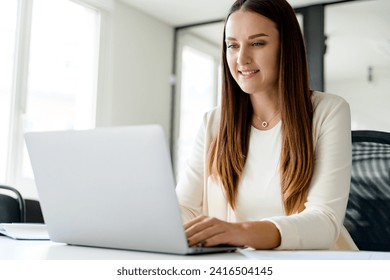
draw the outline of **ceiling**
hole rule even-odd
[[[329,81],[336,81],[341,79],[366,78],[368,67],[390,69],[390,18],[387,13],[390,9],[390,0],[359,0],[333,5],[327,5],[325,12],[325,31],[327,38],[327,53],[325,57],[325,78]],[[213,21],[223,19],[234,0],[120,0],[123,2],[174,27],[181,27],[198,23]],[[218,46],[222,42],[221,38],[223,27],[222,23],[191,27],[191,32]],[[286,0],[295,8],[322,3],[341,2],[333,0]]]
[[[121,0],[121,1],[130,5],[166,23],[176,27],[201,22],[223,19],[226,13],[235,0]],[[286,0],[294,7],[299,7],[328,2],[337,2],[337,0]]]

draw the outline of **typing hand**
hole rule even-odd
[[[204,246],[208,247],[215,246],[223,244],[234,246],[244,246],[245,242],[244,238],[245,236],[243,227],[237,223],[231,223],[220,220],[216,218],[205,216],[200,216],[189,222],[184,225],[187,238],[189,246]]]

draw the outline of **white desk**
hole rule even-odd
[[[147,260],[151,259],[156,260],[169,260],[192,259],[228,259],[226,260],[246,259],[246,257],[238,252],[219,254],[210,254],[191,256],[184,256],[168,254],[164,254],[123,250],[74,246],[48,241],[22,240],[15,240],[4,236],[0,236],[0,260]]]
[[[126,274],[127,279],[171,279],[164,276],[135,276],[134,271],[155,271],[159,268],[166,273],[170,271],[198,271],[200,276],[181,276],[174,279],[212,279],[216,280],[264,278],[262,274],[263,269],[272,270],[271,279],[296,279],[290,276],[299,275],[299,279],[303,280],[320,279],[333,279],[337,278],[350,279],[372,278],[378,280],[388,280],[388,268],[390,264],[390,253],[374,252],[306,251],[256,251],[247,249],[229,253],[191,256],[186,256],[140,252],[121,250],[73,246],[47,241],[29,241],[15,240],[0,235],[0,271],[1,279],[17,280],[22,279],[92,279],[97,280],[116,279],[125,275],[118,272],[131,271],[133,274]],[[240,278],[227,277],[237,270],[242,271],[252,271],[249,269],[257,269],[262,272],[256,275],[234,275]],[[362,263],[354,260],[367,260]],[[319,270],[322,276],[317,278]]]
[[[0,260],[152,260],[244,260],[248,259],[257,260],[350,260],[390,260],[390,252],[369,252],[365,251],[353,252],[329,251],[275,251],[277,250],[267,251],[239,250],[232,253],[210,254],[191,256],[185,256],[166,254],[139,252],[124,250],[85,247],[79,246],[73,246],[47,241],[15,240],[4,236],[0,236]]]

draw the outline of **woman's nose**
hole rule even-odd
[[[251,62],[250,54],[246,48],[242,47],[239,52],[238,55],[237,60],[237,64],[242,65],[250,64]]]

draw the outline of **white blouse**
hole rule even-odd
[[[267,220],[273,222],[279,230],[281,235],[281,244],[277,249],[357,249],[343,225],[343,221],[349,192],[351,169],[351,141],[350,112],[349,105],[340,97],[330,94],[313,92],[312,99],[314,109],[313,124],[313,134],[315,153],[315,167],[305,208],[301,213],[288,216],[284,214],[280,187],[279,162],[281,150],[281,122],[271,129],[264,131],[251,127],[250,142],[248,156],[238,189],[237,206],[234,212],[230,207],[225,196],[224,191],[218,180],[211,178],[207,172],[206,163],[208,149],[218,130],[220,109],[216,108],[205,115],[203,125],[199,131],[194,149],[185,172],[181,175],[176,190],[185,222],[199,215],[207,215],[231,222],[242,221],[256,221]]]
[[[279,157],[281,153],[281,121],[276,126],[269,130],[263,131],[252,127],[251,132],[249,150],[245,168],[243,172],[242,178],[239,184],[239,191],[237,199],[237,207],[234,213],[236,221],[253,221],[263,219],[268,217],[284,215],[280,190],[279,167],[280,162]]]

